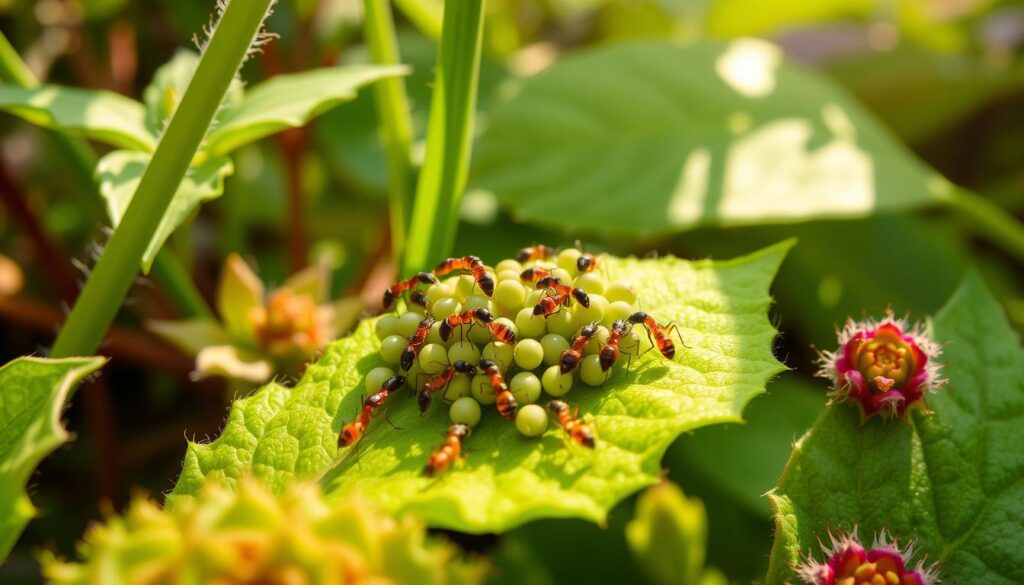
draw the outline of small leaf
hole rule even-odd
[[[26,524],[35,512],[24,490],[30,475],[42,458],[68,439],[68,434],[58,421],[66,401],[77,383],[104,364],[105,359],[97,357],[85,358],[52,359],[22,357],[0,367],[0,419],[3,423],[0,427],[0,559],[5,558]]]
[[[626,538],[638,563],[653,582],[659,585],[698,585],[704,568],[707,519],[703,505],[699,500],[687,498],[679,487],[669,482],[664,482],[645,491],[638,499],[635,517],[626,527]]]
[[[448,424],[447,409],[439,402],[422,418],[414,401],[404,391],[387,413],[401,431],[380,422],[372,426],[360,444],[358,460],[352,452],[339,452],[336,446],[339,430],[358,411],[366,372],[383,364],[372,320],[362,322],[353,335],[331,344],[320,361],[312,365],[292,391],[273,384],[236,403],[221,438],[210,444],[189,444],[181,477],[169,502],[196,495],[206,480],[237,478],[251,472],[279,491],[293,480],[321,476],[328,499],[344,499],[354,488],[372,497],[383,510],[421,515],[432,525],[470,532],[499,532],[538,517],[580,517],[602,522],[611,506],[634,491],[658,481],[662,453],[680,433],[709,424],[739,420],[744,404],[763,391],[765,380],[783,369],[770,352],[775,332],[767,317],[768,287],[790,244],[785,243],[737,260],[722,262],[688,262],[670,257],[657,260],[605,259],[608,275],[630,275],[647,310],[661,319],[679,324],[689,346],[671,363],[650,352],[634,361],[629,372],[618,370],[603,388],[575,390],[568,398],[594,421],[598,435],[597,451],[584,453],[567,446],[561,431],[553,428],[540,439],[528,439],[490,408],[467,442],[467,460],[434,481],[421,476],[424,461]]]
[[[250,316],[252,310],[264,305],[266,291],[263,283],[248,264],[236,253],[231,253],[226,259],[217,289],[216,296],[217,309],[231,336],[254,345],[256,340],[253,325]]]
[[[223,193],[224,180],[235,171],[231,160],[225,157],[210,157],[196,167],[191,167],[175,193],[174,197],[157,230],[153,235],[143,257],[143,270],[148,273],[153,260],[168,237],[193,211],[201,203],[218,197]],[[100,191],[106,202],[107,211],[112,223],[116,228],[125,213],[151,157],[146,153],[121,150],[109,153],[101,159],[97,166],[96,172],[101,184]]]
[[[141,104],[129,98],[107,91],[92,91],[49,85],[32,88],[23,88],[0,84],[0,110],[6,111],[39,126],[64,131],[100,141],[122,148],[151,152],[155,149],[156,137],[146,130],[144,108]]]
[[[151,133],[158,137],[175,111],[191,80],[198,65],[200,56],[191,50],[179,49],[170,60],[157,69],[150,83],[143,92],[143,99],[146,109],[146,123]],[[236,106],[242,101],[244,92],[243,85],[239,79],[235,78],[226,93],[220,110],[214,120],[219,120],[224,114],[226,109]]]
[[[193,357],[206,346],[230,344],[230,339],[227,333],[219,323],[211,319],[205,318],[171,321],[151,321],[146,323],[146,328]]]
[[[240,104],[224,112],[220,119],[220,124],[210,132],[206,149],[215,155],[223,155],[243,145],[289,128],[302,126],[329,109],[354,98],[357,89],[381,78],[406,74],[409,69],[399,66],[368,66],[357,66],[322,68],[295,74],[279,75],[249,90]]]
[[[683,45],[666,42],[642,42],[601,47],[561,61],[534,77],[525,79],[507,102],[496,108],[480,141],[475,185],[493,192],[512,211],[528,221],[570,230],[645,236],[675,232],[698,226],[799,222],[825,217],[855,217],[934,204],[949,184],[913,156],[840,89],[785,62],[781,50],[765,42],[746,39],[727,44],[705,41]]]
[[[915,412],[908,421],[885,424],[873,419],[860,427],[859,413],[848,404],[830,407],[797,444],[782,479],[771,497],[776,514],[776,536],[767,581],[770,585],[794,580],[791,564],[801,561],[806,551],[818,551],[818,538],[825,538],[827,528],[849,530],[856,524],[865,536],[884,528],[903,543],[913,539],[928,562],[938,562],[943,583],[1024,583],[1024,540],[1020,528],[1024,512],[1024,386],[1024,351],[999,306],[977,276],[972,273],[932,323],[934,338],[945,346],[941,360],[949,383],[927,399],[932,417]]]
[[[257,383],[263,382],[270,378],[273,373],[273,366],[259,354],[251,352],[233,345],[205,346],[197,352],[195,370],[199,377],[217,376]]]

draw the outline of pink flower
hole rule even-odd
[[[935,565],[925,567],[921,561],[910,567],[914,551],[913,542],[902,548],[883,531],[877,536],[869,551],[859,543],[855,528],[852,534],[835,536],[829,533],[830,545],[821,545],[827,559],[824,563],[815,561],[809,556],[807,562],[794,568],[802,580],[809,585],[937,585],[940,581]]]
[[[880,413],[883,418],[903,417],[909,408],[917,407],[927,412],[924,401],[925,393],[935,390],[946,381],[938,377],[941,366],[935,359],[941,354],[941,348],[929,339],[922,325],[916,324],[911,328],[905,320],[894,318],[890,311],[883,320],[857,322],[850,320],[839,334],[839,350],[821,353],[819,376],[831,379],[833,386],[829,394],[832,402],[854,401],[860,408],[863,420]]]

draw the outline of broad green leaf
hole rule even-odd
[[[845,404],[827,410],[795,447],[787,468],[771,497],[776,514],[776,536],[767,583],[774,584],[794,580],[790,566],[816,547],[828,527],[849,529],[856,523],[863,537],[884,528],[902,541],[915,540],[928,561],[940,563],[942,582],[989,585],[1024,582],[1024,533],[1020,530],[1024,511],[1024,386],[1024,352],[1001,309],[976,275],[972,273],[932,323],[934,338],[945,347],[941,361],[949,383],[927,399],[933,416],[915,413],[909,421],[885,425],[875,418],[860,427],[857,410]]]
[[[294,74],[280,75],[256,86],[247,92],[240,104],[225,111],[220,118],[220,124],[210,132],[205,150],[216,155],[223,155],[243,145],[289,128],[302,126],[329,109],[354,98],[358,89],[379,79],[408,73],[407,68],[400,66],[366,66],[357,66],[323,68]]]
[[[85,358],[49,359],[23,356],[0,367],[0,441],[0,559],[5,558],[35,510],[24,490],[31,474],[39,462],[49,453],[69,438],[59,420],[66,401],[73,389],[84,377],[101,367],[106,360],[98,357]]]
[[[766,380],[783,369],[770,352],[775,332],[767,317],[769,285],[789,246],[788,242],[737,260],[689,262],[670,257],[657,260],[605,259],[608,274],[627,276],[635,282],[645,308],[661,320],[678,323],[689,346],[671,363],[650,352],[615,374],[602,389],[576,389],[568,398],[592,418],[600,438],[597,451],[585,452],[567,445],[560,430],[553,428],[540,439],[527,439],[490,409],[467,442],[468,458],[437,480],[421,476],[424,460],[441,440],[439,433],[448,427],[447,410],[438,403],[423,417],[405,392],[389,407],[388,416],[401,430],[380,423],[371,427],[359,445],[358,459],[352,451],[339,452],[335,445],[341,426],[359,410],[363,375],[382,363],[371,319],[361,324],[353,335],[332,344],[292,391],[273,384],[236,403],[221,437],[210,444],[189,444],[181,477],[169,501],[195,495],[205,481],[255,474],[279,491],[293,479],[321,476],[328,498],[344,498],[354,489],[369,495],[387,512],[419,514],[432,525],[468,532],[500,532],[537,517],[579,517],[601,522],[615,502],[659,478],[661,454],[680,433],[713,423],[739,420],[746,402],[763,391]]]
[[[148,85],[143,92],[143,100],[146,110],[146,125],[154,135],[159,135],[175,111],[190,82],[199,63],[200,56],[191,50],[179,49],[170,60],[157,69]],[[243,83],[236,77],[224,97],[222,107],[214,120],[220,120],[228,109],[241,103],[244,93]]]
[[[121,148],[151,152],[155,149],[156,137],[146,129],[144,108],[141,104],[129,98],[107,91],[84,90],[51,85],[29,88],[0,85],[0,109],[40,126],[68,132],[114,145]]]
[[[190,168],[177,190],[172,201],[148,245],[143,258],[143,271],[148,272],[153,260],[168,237],[189,215],[202,202],[217,198],[223,192],[224,180],[233,173],[234,167],[230,159],[222,156],[206,158],[201,164]],[[111,152],[102,158],[97,166],[96,172],[100,182],[100,192],[106,203],[107,212],[112,224],[116,227],[125,213],[134,195],[150,158],[146,153],[121,150]]]
[[[494,111],[487,132],[481,137],[475,184],[493,193],[523,220],[577,231],[644,236],[680,231],[698,225],[727,225],[797,222],[826,217],[854,217],[933,204],[951,185],[914,157],[841,90],[810,73],[787,64],[778,48],[760,41],[745,39],[726,44],[708,41],[686,44],[643,42],[613,45],[567,58],[534,77],[525,79],[509,100]]]

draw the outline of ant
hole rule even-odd
[[[538,281],[552,275],[551,271],[537,267],[532,267],[523,271],[520,275],[521,280],[526,282],[535,283]]]
[[[551,400],[547,405],[548,409],[556,419],[558,424],[562,427],[567,435],[577,444],[587,448],[594,449],[596,444],[593,430],[586,422],[577,417],[578,409],[574,409],[571,413],[569,405],[565,402],[558,400]]]
[[[457,360],[451,365],[446,366],[442,372],[432,377],[425,382],[418,396],[418,403],[421,414],[426,412],[429,408],[432,402],[432,396],[433,394],[446,388],[457,373],[470,376],[475,375],[477,371],[476,367],[469,363],[461,360]]]
[[[471,427],[464,424],[454,424],[449,427],[444,443],[430,455],[422,473],[427,477],[433,477],[436,473],[444,471],[456,461],[461,458],[462,443],[471,433]]]
[[[369,425],[373,414],[382,406],[390,394],[398,391],[405,382],[405,378],[401,376],[392,376],[383,383],[380,389],[363,400],[361,412],[355,421],[344,426],[338,440],[338,447],[347,447],[360,439]]]
[[[479,362],[479,366],[483,374],[490,378],[490,383],[495,393],[497,410],[503,417],[509,420],[514,420],[518,410],[518,406],[515,398],[504,380],[499,367],[493,360],[484,359]]]
[[[665,326],[660,325],[656,320],[647,313],[641,311],[635,313],[628,317],[628,321],[633,324],[642,324],[647,331],[649,339],[653,347],[657,347],[661,354],[667,359],[672,360],[675,355],[675,346],[669,335],[672,331],[676,333],[682,345],[686,346],[676,325],[671,323]]]
[[[533,316],[539,316],[548,317],[558,311],[560,306],[568,306],[571,299],[568,295],[562,295],[555,293],[544,297],[536,304],[533,310]]]
[[[447,341],[451,335],[454,328],[461,325],[469,325],[476,321],[486,325],[493,322],[494,318],[490,311],[484,308],[475,309],[454,314],[443,319],[439,328],[439,334],[443,341]]]
[[[386,290],[383,295],[383,307],[385,310],[389,309],[396,299],[404,293],[413,289],[419,284],[437,284],[438,280],[434,275],[428,272],[421,272],[406,280],[397,282]],[[415,299],[423,299],[425,302],[425,295],[421,297],[416,294]]]
[[[576,300],[579,304],[585,308],[589,308],[590,302],[589,297],[586,292],[578,288],[563,284],[560,279],[554,276],[547,276],[537,281],[535,286],[539,289],[550,289],[559,295],[564,296],[570,296]]]
[[[577,260],[577,268],[580,273],[592,271],[598,267],[598,260],[593,254],[587,253],[583,253]]]
[[[553,248],[538,243],[537,245],[521,249],[516,255],[516,260],[522,263],[535,260],[543,260],[554,256],[556,252]]]
[[[595,321],[581,329],[578,335],[573,341],[571,346],[562,352],[560,359],[560,370],[562,374],[568,373],[577,367],[582,357],[582,353],[587,343],[598,333],[598,325]]]
[[[615,320],[611,326],[607,342],[603,345],[599,354],[599,362],[603,372],[606,372],[612,367],[619,357],[620,353],[620,345],[622,337],[631,329],[631,325],[628,325],[626,321],[620,320]],[[633,354],[627,354],[631,360]]]
[[[435,270],[435,274],[439,276],[443,276],[455,271],[469,271],[482,291],[489,297],[493,295],[495,284],[494,278],[486,272],[485,266],[479,258],[475,256],[467,256],[459,258],[450,258],[440,263]]]
[[[400,357],[400,364],[404,371],[410,371],[421,349],[425,343],[431,327],[435,321],[432,317],[428,316],[421,320],[416,330],[408,339],[408,345],[403,351]]]

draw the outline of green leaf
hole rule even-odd
[[[816,76],[785,63],[780,49],[764,42],[746,39],[724,44],[710,41],[681,45],[663,41],[611,45],[568,58],[524,82],[509,100],[493,112],[487,132],[481,137],[475,185],[491,191],[521,219],[571,230],[635,236],[671,233],[696,226],[799,222],[822,217],[854,217],[933,204],[952,187],[907,151],[845,93]]]
[[[29,88],[0,85],[0,109],[40,126],[68,132],[107,143],[122,148],[151,152],[155,149],[156,137],[146,130],[144,109],[141,104],[129,98],[107,91],[91,91],[51,85]]]
[[[146,108],[146,125],[154,135],[159,135],[176,110],[194,74],[200,59],[199,55],[190,50],[179,49],[170,60],[157,69],[150,83],[143,92],[143,102]],[[219,120],[225,115],[225,111],[241,103],[244,93],[243,83],[236,77],[230,85],[222,101],[222,105],[214,120]]]
[[[357,89],[382,78],[406,74],[408,69],[401,66],[367,66],[356,66],[322,68],[300,73],[277,76],[249,90],[240,104],[224,112],[220,118],[220,124],[209,133],[206,150],[215,155],[223,155],[248,143],[289,128],[302,126],[324,112],[355,97]]]
[[[68,434],[59,421],[65,402],[77,383],[104,364],[106,359],[97,357],[85,358],[49,359],[23,356],[0,367],[0,419],[3,423],[0,427],[0,521],[0,559],[5,558],[35,510],[24,491],[30,475],[42,458],[68,439]]]
[[[849,529],[856,523],[863,538],[884,527],[902,542],[914,540],[929,562],[939,562],[943,583],[1004,584],[1024,582],[1024,534],[1019,530],[1024,513],[1024,387],[1024,352],[998,304],[975,274],[971,274],[931,324],[935,339],[945,347],[941,361],[949,383],[927,399],[933,416],[916,414],[906,423],[883,424],[874,418],[860,428],[857,410],[845,404],[829,408],[795,447],[787,469],[771,497],[776,514],[776,536],[767,583],[782,583],[795,578],[789,565],[800,561],[808,550],[818,551],[818,537],[824,538],[827,527]]]
[[[360,442],[358,455],[335,448],[339,431],[358,411],[365,373],[382,364],[371,320],[363,322],[352,336],[333,343],[291,391],[272,384],[235,404],[221,437],[210,444],[189,444],[181,477],[168,501],[196,495],[205,481],[254,474],[279,491],[292,480],[320,476],[329,498],[344,498],[353,490],[361,491],[388,512],[417,514],[433,525],[468,532],[499,532],[539,517],[579,517],[602,522],[611,506],[631,493],[658,480],[662,453],[680,433],[713,423],[739,420],[745,403],[764,390],[764,381],[783,369],[770,352],[775,332],[767,317],[769,285],[791,241],[736,260],[689,262],[670,257],[658,260],[606,259],[607,273],[629,276],[636,284],[646,309],[658,318],[679,324],[689,346],[671,363],[650,352],[634,362],[629,372],[619,369],[602,389],[576,391],[569,399],[594,420],[600,445],[593,453],[570,447],[555,427],[540,439],[527,439],[490,409],[467,442],[468,458],[437,480],[420,475],[427,455],[440,443],[439,433],[448,427],[447,409],[438,403],[422,418],[414,401],[404,391],[397,403],[389,406],[388,416],[401,430],[375,423]]]
[[[175,193],[172,201],[147,247],[142,262],[143,271],[148,272],[157,253],[170,235],[193,211],[201,203],[218,197],[223,193],[224,180],[234,172],[233,162],[228,157],[218,156],[205,159],[200,165],[190,168]],[[135,194],[144,171],[150,160],[150,154],[121,150],[109,153],[101,159],[97,166],[96,172],[100,182],[100,192],[105,201],[109,218],[115,227],[119,224]]]

